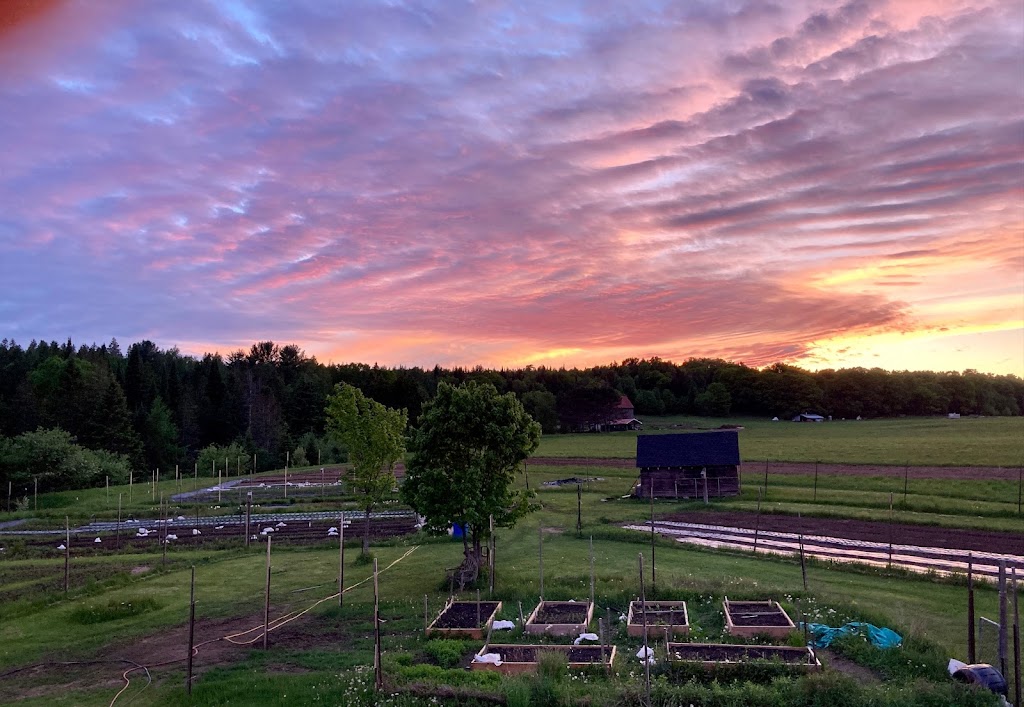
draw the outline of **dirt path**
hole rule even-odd
[[[890,531],[889,523],[847,519],[800,517],[761,513],[759,527],[761,531],[805,534],[881,543],[888,543],[891,539],[898,544],[1020,555],[1024,554],[1024,533],[1001,532],[902,524],[893,524]],[[758,526],[756,514],[751,512],[727,511],[696,511],[676,514],[657,518],[662,520],[753,529]]]
[[[817,465],[819,475],[894,477],[903,478],[905,471],[910,479],[979,479],[1017,481],[1020,473],[1017,468],[985,467],[897,466],[865,464],[828,464],[822,463]],[[529,461],[529,466],[546,466],[563,467],[567,466],[636,469],[635,459],[629,458],[532,457]],[[816,463],[770,461],[768,465],[770,475],[814,475]],[[764,474],[765,462],[748,461],[741,465],[741,473]]]
[[[882,683],[881,678],[873,671],[837,654],[829,649],[822,649],[816,651],[826,668],[838,671],[853,678],[863,685],[877,685]]]

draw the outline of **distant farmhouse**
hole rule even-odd
[[[602,431],[614,431],[639,430],[643,423],[635,417],[634,405],[626,395],[622,395],[620,401],[613,411],[614,417],[608,420],[598,428]]]
[[[636,465],[640,470],[640,478],[633,495],[648,499],[653,491],[654,498],[703,498],[706,492],[708,497],[738,496],[740,489],[739,469],[740,457],[737,430],[723,430],[708,432],[638,436]]]
[[[793,422],[822,422],[826,420],[823,416],[811,413],[804,413],[794,416],[792,419]]]

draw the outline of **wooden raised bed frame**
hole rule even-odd
[[[591,666],[603,667],[612,664],[614,660],[616,649],[614,645],[604,647],[605,664],[601,662],[602,649],[600,645],[577,646],[573,645],[537,645],[515,644],[495,644],[483,646],[477,655],[496,652],[504,656],[503,649],[534,649],[538,652],[557,652],[564,653],[571,659],[568,663],[568,668],[585,668]],[[471,669],[478,670],[494,671],[507,675],[512,675],[537,672],[538,660],[524,662],[503,661],[501,665],[490,663],[471,662]],[[593,653],[594,661],[573,662],[570,655],[574,651]]]
[[[454,628],[440,627],[436,625],[445,613],[454,605],[467,605],[472,607],[475,613],[477,601],[449,601],[425,631],[427,637],[434,636],[453,638],[467,638],[477,640],[483,639],[486,635],[502,606],[502,602],[480,601],[482,625],[475,627],[462,627]],[[483,605],[495,604],[493,610],[488,613]]]
[[[720,666],[745,664],[755,660],[771,660],[776,657],[782,660],[782,664],[796,672],[813,672],[821,669],[821,663],[811,647],[768,646],[737,644],[673,643],[668,643],[668,649],[671,662],[697,663],[710,670]],[[701,651],[735,653],[740,657],[737,661],[728,658],[709,660],[698,657],[690,658],[684,656],[688,653],[700,653]]]
[[[645,601],[647,611],[648,637],[663,637],[665,633],[671,631],[671,635],[687,636],[689,632],[688,613],[685,601]],[[627,634],[632,637],[642,637],[644,633],[642,606],[640,600],[633,600],[630,604],[627,620]],[[663,618],[666,613],[680,613],[684,614],[682,622],[674,623],[667,623],[658,619]]]
[[[758,635],[766,635],[778,639],[785,639],[796,628],[794,623],[778,602],[770,600],[766,601],[742,601],[732,602],[726,597],[723,603],[726,623],[726,632],[730,635],[751,638]],[[736,623],[733,618],[734,612],[742,622],[741,614],[746,614],[750,618],[760,616],[765,617],[764,623],[755,622],[749,623]],[[777,617],[769,620],[767,617]]]
[[[593,617],[593,604],[589,602],[551,601],[541,601],[530,614],[525,626],[525,632],[534,635],[544,634],[554,636],[575,636],[586,631]],[[564,607],[571,607],[579,609],[585,609],[586,615],[584,621],[575,623],[540,623],[537,618],[545,609],[557,609]]]

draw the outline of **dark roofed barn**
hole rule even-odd
[[[709,432],[637,436],[637,465],[640,470],[640,480],[634,492],[639,497],[650,498],[652,486],[655,498],[696,498],[704,496],[706,483],[708,496],[737,496],[740,489],[739,470],[740,460],[738,434],[734,429]]]

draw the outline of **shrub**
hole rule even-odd
[[[465,642],[459,640],[443,639],[433,639],[428,641],[424,647],[426,654],[440,666],[443,668],[450,668],[459,665],[467,649]]]

